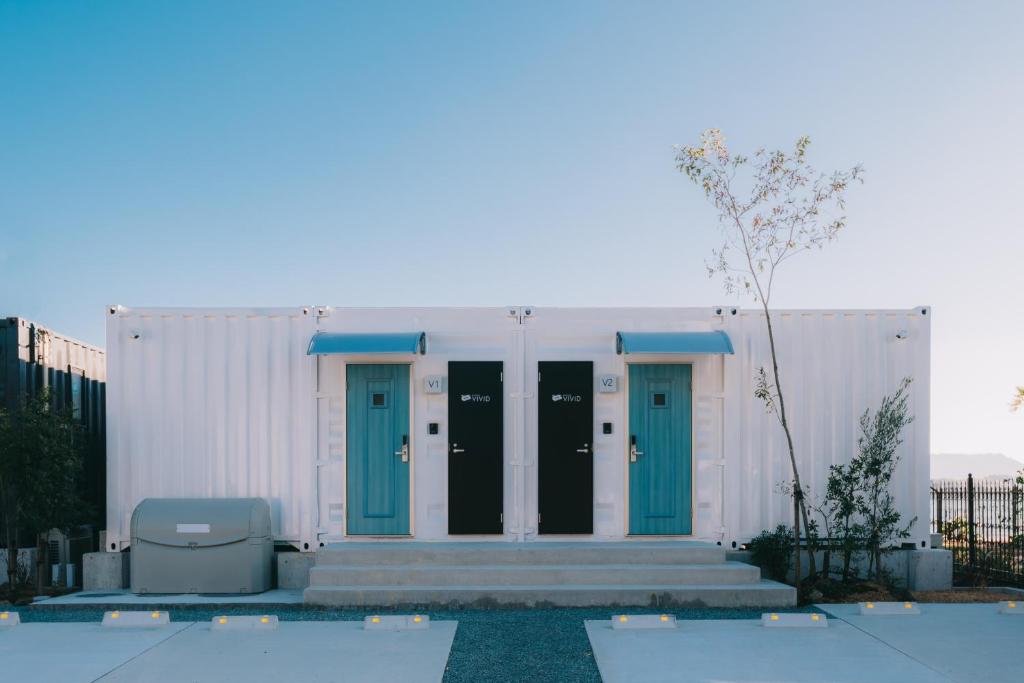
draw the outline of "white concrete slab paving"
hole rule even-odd
[[[1020,683],[1024,678],[1021,655],[1024,644],[1024,620],[1010,615],[999,614],[999,604],[941,604],[917,603],[921,615],[903,617],[861,616],[857,605],[817,605],[822,609],[917,660],[948,676],[959,683]]]
[[[292,604],[303,604],[303,593],[301,589],[274,589],[262,593],[221,595],[197,594],[148,594],[138,595],[126,590],[118,590],[79,592],[51,598],[39,603],[47,605],[85,606],[106,605],[199,605]]]
[[[456,621],[433,621],[427,630],[403,631],[364,631],[362,622],[342,621],[338,622],[283,622],[273,631],[212,631],[209,623],[197,623],[156,647],[131,660],[99,680],[104,683],[127,682],[140,683],[176,680],[200,683],[223,683],[227,681],[244,681],[248,683],[295,681],[313,682],[400,681],[404,683],[439,683],[442,679],[457,626]]]
[[[830,621],[828,628],[800,628],[770,629],[762,627],[759,620],[679,621],[676,630],[629,631],[612,629],[608,621],[586,621],[586,629],[604,683],[660,683],[724,683],[926,683],[949,682],[949,678],[902,654],[871,636],[842,621]]]
[[[94,681],[111,671],[191,626],[193,622],[174,622],[158,629],[104,629],[99,622],[89,623],[23,623],[16,627],[0,631],[0,679],[7,681],[59,681],[63,683],[81,683]]]

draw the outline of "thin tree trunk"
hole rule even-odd
[[[42,595],[45,587],[45,577],[44,570],[46,569],[47,549],[47,544],[45,543],[43,534],[37,534],[36,551],[36,595]]]
[[[800,538],[800,519],[798,498],[794,497],[794,539],[795,545],[794,549],[795,563],[795,575],[794,586],[797,588],[798,594],[801,581],[801,561]]]
[[[16,587],[17,577],[17,564],[18,550],[17,535],[14,529],[13,521],[8,518],[5,521],[5,537],[8,560],[7,572],[8,586],[9,593],[13,596]]]
[[[794,492],[803,522],[804,529],[809,529],[808,516],[803,496],[803,490],[795,457],[793,442],[786,415],[783,394],[779,374],[776,349],[770,312],[762,298],[763,309],[765,313],[769,338],[775,386],[778,399],[779,416],[786,438],[794,480]],[[808,558],[809,576],[816,575],[815,560],[812,549],[808,546]],[[799,541],[799,530],[797,530],[797,538]],[[799,542],[796,549],[799,553]]]

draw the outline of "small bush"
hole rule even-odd
[[[769,578],[778,581],[785,581],[791,566],[793,557],[793,530],[783,525],[778,525],[774,531],[765,530],[746,545],[750,551],[753,563],[761,568],[762,572]]]

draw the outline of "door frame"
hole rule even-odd
[[[697,537],[694,507],[697,485],[696,424],[697,368],[700,360],[691,356],[675,357],[653,356],[648,359],[623,362],[624,391],[623,396],[623,426],[620,450],[623,455],[624,481],[623,498],[623,533],[626,539],[689,538]],[[690,402],[690,508],[691,532],[687,534],[630,534],[630,472],[629,452],[630,448],[629,437],[629,408],[630,400],[629,365],[689,365],[691,375]]]
[[[381,539],[402,540],[415,538],[415,466],[416,462],[415,451],[415,387],[414,360],[396,360],[393,356],[382,359],[377,356],[360,356],[343,360],[341,371],[342,375],[342,412],[345,417],[344,481],[341,486],[345,507],[342,532],[342,538],[356,540]],[[348,444],[348,392],[347,373],[349,365],[406,365],[409,369],[409,383],[408,387],[409,403],[408,427],[409,441],[409,534],[383,535],[349,534],[348,529],[349,511],[348,488],[349,461]]]

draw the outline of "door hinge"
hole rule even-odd
[[[503,513],[499,513],[499,522],[503,524]]]
[[[537,379],[538,385],[541,381],[541,372],[538,372]]]
[[[537,518],[538,525],[541,524],[542,518],[542,517],[541,513],[538,513]]]
[[[499,374],[499,382],[503,382],[503,371],[500,371]]]

